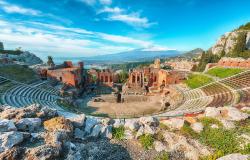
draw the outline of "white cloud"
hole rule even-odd
[[[20,46],[26,50],[32,51],[42,57],[46,57],[47,55],[58,56],[65,56],[63,57],[72,56],[87,56],[105,54],[109,54],[121,52],[130,50],[138,48],[146,48],[153,45],[153,42],[141,40],[124,36],[108,34],[99,32],[89,31],[84,29],[78,28],[69,28],[62,26],[33,22],[26,22],[25,24],[21,22],[11,22],[0,20],[0,41],[4,42],[6,48],[11,49],[16,48]]]
[[[149,22],[149,20],[145,17],[141,17],[141,16],[137,11],[136,13],[126,14],[117,14],[111,15],[111,16],[107,18],[107,20],[112,21],[120,21],[125,23],[129,25],[131,25],[137,27],[149,28],[151,26],[157,24],[155,23]]]
[[[98,14],[103,13],[120,13],[124,11],[124,10],[118,7],[110,8],[111,7],[106,7],[104,8],[99,11],[98,10]]]
[[[90,6],[94,6],[96,4],[96,0],[79,0]]]
[[[132,38],[121,36],[117,35],[113,35],[102,33],[99,34],[103,39],[118,43],[131,44],[132,44],[142,47],[147,47],[153,44],[152,43],[152,42],[145,41]]]
[[[112,0],[100,0],[100,3],[104,5],[108,5],[112,4]]]
[[[157,45],[153,45],[153,46],[148,47],[142,50],[143,51],[162,51],[173,50],[175,49],[171,49],[167,47]]]
[[[15,13],[27,15],[31,15],[36,16],[40,14],[40,11],[28,8],[20,7],[22,6],[13,5],[4,1],[1,0],[0,3],[1,7],[0,5],[0,8],[7,13]]]

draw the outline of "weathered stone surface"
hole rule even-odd
[[[76,117],[71,118],[69,119],[72,123],[74,127],[83,127],[84,125],[85,120],[86,118],[85,114],[81,114]]]
[[[17,129],[14,124],[12,120],[4,119],[0,119],[0,132],[1,132],[16,131]]]
[[[205,110],[205,116],[207,117],[211,117],[215,118],[220,116],[220,110],[218,108],[212,107],[207,107]]]
[[[203,129],[204,127],[202,123],[198,122],[191,124],[191,127],[195,132],[200,133]]]
[[[138,130],[140,126],[137,120],[135,119],[127,119],[125,123],[124,127],[127,128],[131,130],[136,130],[137,131]]]
[[[250,155],[244,155],[237,153],[233,153],[235,154],[230,154],[217,159],[218,160],[248,160],[250,157]]]
[[[156,128],[152,126],[151,128],[149,125],[145,125],[144,128],[144,132],[145,134],[149,134],[154,135],[156,132]]]
[[[134,138],[133,133],[131,130],[127,129],[126,129],[124,133],[124,139],[129,140]]]
[[[164,135],[164,139],[167,143],[166,144],[166,151],[172,151],[177,150],[184,153],[184,154],[187,159],[198,160],[200,156],[205,156],[210,154],[209,150],[204,146],[200,144],[196,141],[192,141],[192,143],[188,143],[190,142],[183,136],[181,136],[177,134],[170,132],[164,132],[163,137]]]
[[[7,150],[1,153],[0,154],[0,159],[3,160],[22,160],[24,157],[23,158],[24,154],[23,154],[25,151],[25,149],[20,147],[14,147],[12,148]]]
[[[85,132],[81,130],[78,128],[77,127],[74,131],[74,136],[77,140],[78,139],[84,140],[85,138]]]
[[[71,120],[66,119],[63,117],[56,117],[54,118],[53,118],[44,122],[44,128],[49,131],[57,131],[72,132],[73,130],[73,126],[70,121]]]
[[[181,129],[181,128],[184,124],[184,120],[179,118],[169,118],[171,119],[161,121],[161,123],[162,123],[170,127],[170,128],[177,129]]]
[[[92,130],[92,129],[95,125],[100,123],[101,122],[97,119],[92,117],[87,117],[85,124],[85,127],[84,131],[88,134],[90,134]]]
[[[109,118],[103,118],[102,120],[101,118],[101,123],[106,126],[111,124],[111,119]]]
[[[141,126],[137,132],[136,134],[136,138],[140,138],[139,137],[144,134],[144,126]]]
[[[114,122],[113,127],[117,128],[124,125],[125,124],[124,121],[123,121],[120,119],[115,119]]]
[[[141,117],[139,120],[140,123],[146,125],[153,126],[157,127],[159,124],[159,122],[157,118],[155,117],[150,117],[152,116],[148,117]]]
[[[101,130],[101,135],[102,137],[111,139],[112,137],[112,126],[110,125],[106,126],[103,126]]]
[[[240,109],[242,110],[240,111],[250,111],[250,107],[244,107]],[[250,32],[249,31],[249,33],[250,33]]]
[[[220,110],[225,110],[226,112],[225,116],[224,118],[228,120],[237,121],[244,120],[248,118],[248,114],[240,112],[237,108],[233,107],[224,107]]]
[[[234,129],[235,128],[235,124],[231,121],[226,120],[222,119],[220,121],[225,129]]]
[[[62,144],[70,139],[68,133],[69,132],[61,131],[56,131],[54,132],[46,132],[45,136],[44,137],[45,143],[49,145],[56,146],[61,146]]]
[[[99,136],[101,132],[102,126],[101,124],[98,124],[94,126],[92,131],[90,135],[90,137],[98,137]]]
[[[2,152],[6,150],[7,149],[9,149],[18,144],[22,142],[23,140],[23,134],[19,132],[13,131],[9,132],[5,132],[0,134],[0,152]]]
[[[56,109],[53,109],[47,106],[43,107],[42,107],[40,111],[36,114],[37,116],[38,117],[44,120],[47,120],[58,116],[58,113]]]
[[[153,144],[156,151],[159,152],[166,150],[166,145],[165,147],[163,143],[159,141],[155,141],[154,144]]]
[[[16,123],[16,125],[18,130],[23,131],[27,131],[32,132],[39,128],[41,125],[41,119],[39,118],[24,118],[20,120]]]
[[[248,32],[246,38],[246,47],[249,51],[250,49],[250,32]]]
[[[57,146],[45,145],[41,145],[43,146],[39,146],[28,150],[26,152],[25,160],[52,160],[57,158],[60,154],[60,152],[61,148]]]

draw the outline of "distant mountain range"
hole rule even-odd
[[[69,60],[69,59],[75,62],[81,60],[86,62],[90,64],[93,63],[116,63],[131,62],[146,61],[151,60],[157,58],[163,58],[179,56],[185,53],[177,50],[156,51],[147,51],[143,49],[137,49],[135,50],[124,52],[114,54],[102,55],[89,57],[85,57],[69,58],[71,57],[63,58],[64,57],[57,58],[55,57],[54,59],[55,63],[60,63],[65,60]]]

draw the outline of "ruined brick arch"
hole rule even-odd
[[[108,76],[105,76],[105,82],[108,82]]]
[[[135,83],[135,75],[132,75],[132,83]]]
[[[110,82],[113,82],[113,78],[114,77],[110,76]]]
[[[154,76],[154,82],[158,81],[157,80],[157,76],[155,74]]]
[[[104,83],[104,79],[102,75],[100,79],[102,83],[103,81]]]

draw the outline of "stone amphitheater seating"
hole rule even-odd
[[[58,107],[55,102],[58,97],[55,93],[57,92],[55,92],[51,93],[52,90],[46,91],[48,90],[44,90],[38,87],[35,88],[28,85],[19,85],[9,90],[2,96],[3,102],[11,106],[18,107],[22,107],[30,105],[34,103],[37,103],[42,105],[54,107]]]
[[[218,107],[233,104],[238,101],[237,100],[237,95],[239,95],[238,103],[250,103],[250,70],[248,70],[237,75],[217,81],[209,84],[200,88],[187,91],[184,92],[184,100],[182,105],[176,109],[176,111],[185,110],[190,112],[191,111],[195,111],[202,110],[207,107]]]

